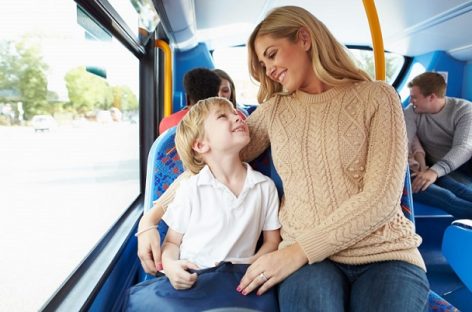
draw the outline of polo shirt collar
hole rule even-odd
[[[207,164],[205,165],[197,175],[198,176],[197,183],[198,186],[207,185],[217,186],[218,184],[222,184],[214,176],[211,171]],[[251,166],[247,163],[243,162],[247,169],[247,173],[245,183],[245,188],[252,188],[257,184],[263,182],[265,180],[263,175],[253,170]]]

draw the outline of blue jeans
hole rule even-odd
[[[457,170],[445,176],[438,178],[436,182],[432,184],[424,191],[412,194],[414,200],[431,206],[440,208],[457,218],[463,218],[472,219],[472,179],[469,175]]]
[[[373,311],[389,311],[416,312],[425,310],[429,291],[429,284],[425,272],[417,266],[401,261],[386,261],[363,265],[348,265],[338,263],[328,260],[322,262],[304,266],[290,276],[279,285],[278,291],[280,311],[327,311],[331,312],[344,311],[360,311],[364,312]]]

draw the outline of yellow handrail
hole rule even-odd
[[[163,51],[164,55],[164,117],[171,115],[172,111],[172,58],[170,46],[163,40],[159,39],[155,41],[155,46],[159,48]]]
[[[375,72],[377,80],[386,80],[386,71],[385,54],[384,50],[382,34],[375,4],[374,0],[363,0],[364,7],[368,20],[371,33],[373,48],[374,57],[375,63]]]

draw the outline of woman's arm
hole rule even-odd
[[[193,174],[189,171],[185,171],[178,177],[160,197],[159,199],[154,202],[153,208],[143,215],[139,222],[137,235],[138,243],[138,256],[145,272],[151,274],[155,275],[157,271],[162,270],[160,243],[160,238],[157,226],[165,212],[169,204],[173,201],[176,192],[181,182],[186,180]]]
[[[422,145],[417,136],[416,135],[413,139],[412,146],[411,146],[413,158],[418,162],[419,166],[419,171],[424,171],[429,168],[426,165],[425,156],[425,152]]]
[[[419,173],[428,169],[427,165],[426,167],[425,152],[417,136],[414,136],[412,144],[409,149],[408,160],[409,167],[410,169],[411,177],[415,177]]]
[[[155,204],[153,208],[147,213],[143,215],[139,222],[137,235],[138,245],[138,256],[145,272],[154,275],[159,271],[162,270],[160,244],[160,236],[157,229],[157,225],[161,219],[164,213],[163,209]]]
[[[418,162],[419,166],[419,171],[424,171],[428,169],[428,165],[427,167],[425,159],[425,154],[420,152],[418,152],[413,155],[414,159]]]

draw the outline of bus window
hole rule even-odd
[[[357,63],[357,65],[365,71],[374,79],[375,77],[375,65],[373,51],[364,49],[360,49],[350,48],[349,50],[352,56]],[[386,83],[392,84],[395,80],[399,74],[405,62],[404,56],[398,54],[386,52],[385,54],[386,70]]]
[[[118,218],[140,194],[139,159],[138,102],[139,60],[113,37],[97,35],[93,30],[81,26],[86,18],[73,1],[54,0],[43,2],[28,0],[19,1],[11,0],[2,2],[0,13],[0,167],[0,267],[0,285],[1,311],[37,311],[85,257]]]
[[[228,73],[235,83],[238,104],[245,105],[252,105],[257,104],[258,83],[250,78],[247,61],[247,48],[242,46],[236,47],[220,48],[213,50],[213,56],[215,67],[223,70]]]
[[[118,13],[135,36],[135,37],[140,43],[145,44],[150,38],[151,33],[153,32],[160,20],[159,17],[151,0],[131,0],[127,1],[117,0],[108,0],[108,1]]]

